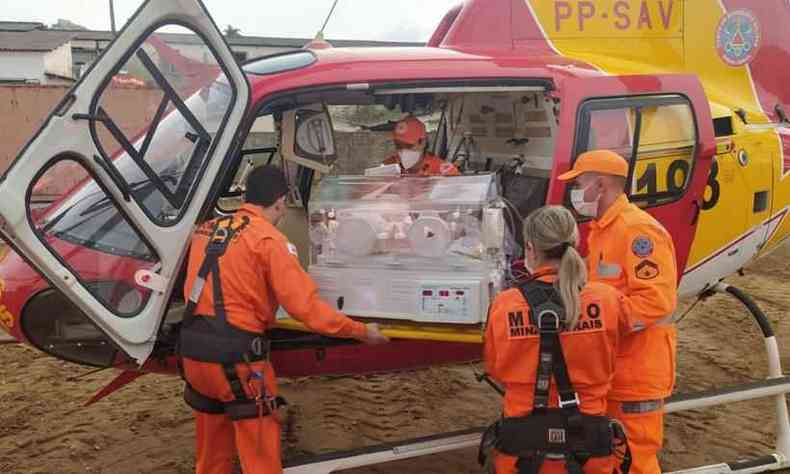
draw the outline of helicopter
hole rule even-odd
[[[479,359],[487,305],[496,292],[518,278],[518,218],[544,204],[568,204],[568,189],[555,177],[571,168],[577,155],[594,148],[614,149],[630,161],[629,198],[662,222],[675,241],[679,297],[694,298],[784,242],[789,234],[790,181],[784,181],[790,169],[790,69],[786,25],[790,20],[790,3],[783,0],[711,0],[573,1],[467,0],[446,14],[425,47],[335,48],[321,40],[305,49],[237,62],[201,0],[145,1],[111,44],[64,97],[0,180],[0,233],[7,244],[0,258],[0,326],[16,339],[59,358],[87,366],[125,369],[94,401],[147,372],[176,373],[175,340],[184,305],[183,282],[190,237],[198,224],[233,211],[245,177],[254,166],[278,161],[293,183],[285,230],[327,299],[353,317],[382,322],[391,344],[366,346],[311,334],[284,314],[273,334],[273,364],[281,376],[368,373]],[[351,148],[336,141],[337,112],[364,107],[388,117],[406,114],[434,119],[430,149],[460,166],[463,176],[450,178],[402,178],[398,176],[339,175],[335,166]],[[113,107],[113,95],[131,92],[113,83],[118,74],[141,78],[139,120],[124,121]],[[190,33],[202,49],[188,58],[164,45],[158,34],[174,30]],[[248,137],[263,126],[276,137],[269,146],[248,146]],[[384,136],[392,123],[360,128]],[[583,236],[590,223],[579,219]]]

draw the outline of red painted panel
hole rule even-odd
[[[558,175],[570,169],[579,107],[586,99],[667,92],[684,94],[690,99],[696,116],[699,133],[699,145],[696,163],[689,189],[681,199],[672,203],[651,208],[647,211],[665,226],[672,236],[675,244],[679,275],[683,274],[696,228],[696,201],[702,198],[715,149],[715,141],[708,101],[696,76],[686,75],[656,76],[639,75],[635,76],[620,76],[573,78],[564,80],[561,87],[561,112],[554,167],[548,196],[548,203],[563,204],[567,185],[555,179]],[[584,223],[580,226],[583,242],[588,232],[589,223]]]
[[[355,375],[378,372],[385,372],[428,367],[434,365],[470,362],[482,359],[482,345],[478,344],[406,340],[394,340],[387,344],[377,345],[350,344],[319,349],[310,348],[306,349],[276,350],[272,352],[272,363],[278,376],[285,377],[317,376],[324,375]],[[170,357],[163,363],[156,359],[149,359],[143,367],[141,371],[156,373],[177,373],[176,358]],[[133,365],[121,367],[130,370],[135,370]]]
[[[749,65],[761,105],[766,113],[775,121],[780,121],[774,109],[777,103],[782,104],[786,112],[790,115],[790,46],[790,3],[786,0],[723,0],[726,10],[730,12],[741,9],[749,10],[759,21],[760,37],[760,46],[755,57]]]
[[[511,0],[490,0],[480,1],[472,0],[467,1],[450,28],[441,44],[443,48],[464,49],[485,49],[508,50],[512,49],[512,34],[509,21],[505,21],[511,14]]]
[[[290,377],[314,375],[347,374],[360,374],[417,368],[440,364],[468,362],[482,359],[482,348],[481,344],[452,343],[428,341],[395,340],[387,344],[374,346],[368,345],[347,345],[327,348],[319,361],[317,350],[313,349],[278,351],[273,353],[272,361],[278,376]]]
[[[779,129],[779,134],[782,140],[784,157],[783,164],[783,174],[787,174],[790,170],[790,128],[787,127]]]

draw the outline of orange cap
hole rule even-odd
[[[419,119],[409,116],[399,121],[396,125],[393,131],[393,138],[396,142],[408,145],[415,145],[422,139],[426,139],[426,127]]]
[[[589,172],[593,172],[608,175],[627,177],[629,168],[628,162],[621,156],[615,152],[608,150],[593,150],[581,154],[575,162],[573,168],[569,171],[558,176],[559,181],[569,181],[574,179],[580,175]]]

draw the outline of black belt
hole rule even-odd
[[[196,315],[192,317],[188,324],[180,328],[179,356],[200,361],[227,364],[265,360],[269,359],[271,348],[271,342],[265,334],[257,334],[242,330],[220,321],[216,317]]]
[[[218,415],[222,414],[226,415],[235,421],[239,420],[257,418],[261,416],[270,416],[272,411],[288,404],[283,397],[278,396],[273,398],[273,402],[265,403],[260,403],[253,399],[246,398],[225,402],[205,396],[200,393],[188,383],[185,386],[183,397],[185,402],[193,409],[199,412]]]

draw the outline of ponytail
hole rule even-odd
[[[541,260],[559,260],[558,277],[555,285],[559,292],[565,312],[565,327],[569,329],[575,327],[579,319],[581,311],[581,290],[587,283],[587,273],[585,263],[576,248],[579,237],[578,229],[573,215],[566,208],[559,206],[544,206],[531,213],[524,221],[523,232],[526,241],[530,242],[537,252]]]
[[[558,286],[560,295],[566,315],[566,328],[569,329],[575,327],[579,319],[581,311],[581,300],[580,293],[586,282],[587,276],[585,263],[575,247],[568,247],[561,259],[559,268],[558,279]]]

